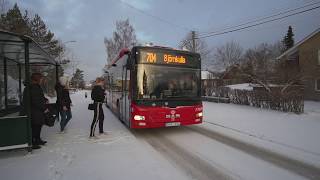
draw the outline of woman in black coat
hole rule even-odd
[[[104,79],[102,78],[97,78],[96,80],[96,84],[93,88],[91,93],[91,97],[94,102],[95,107],[94,111],[94,115],[93,120],[91,125],[90,138],[96,137],[95,136],[95,128],[97,123],[99,122],[99,133],[101,134],[105,134],[104,130],[103,129],[104,114],[102,106],[103,101],[104,103],[105,95],[105,91],[103,87],[104,85]]]
[[[29,105],[30,105],[31,113],[31,118],[32,138],[32,142],[33,146],[31,146],[35,149],[39,149],[41,147],[38,145],[43,145],[47,142],[45,141],[44,141],[40,138],[41,130],[45,120],[45,113],[49,111],[46,107],[47,102],[48,104],[48,99],[45,98],[43,91],[40,85],[43,77],[41,73],[33,73],[31,77],[30,92],[30,103],[28,104],[26,102],[26,93],[28,93],[25,89],[23,99],[24,105]]]

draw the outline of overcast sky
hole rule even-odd
[[[55,33],[56,37],[60,39],[64,42],[74,40],[77,42],[73,43],[68,43],[67,46],[73,51],[75,60],[80,62],[79,68],[85,71],[85,79],[90,80],[101,75],[102,69],[106,63],[106,53],[104,43],[104,37],[111,37],[114,30],[116,21],[128,18],[136,31],[137,37],[140,42],[152,42],[155,44],[167,46],[176,47],[181,39],[187,34],[188,30],[194,29],[200,32],[204,32],[218,30],[227,26],[239,24],[259,17],[263,17],[269,15],[292,8],[298,7],[310,2],[312,0],[17,0],[19,1],[9,0],[10,4],[17,2],[21,9],[26,9],[41,16],[51,30]],[[229,41],[233,40],[241,44],[244,48],[253,47],[258,44],[264,42],[272,43],[282,38],[285,34],[289,25],[293,26],[296,41],[300,40],[316,29],[320,27],[320,8],[312,11],[271,23],[263,25],[246,30],[205,39],[211,48],[217,47],[222,45]],[[145,15],[150,14],[155,16],[165,21]],[[144,11],[146,14],[139,12],[137,9]],[[129,4],[135,8],[130,7]]]

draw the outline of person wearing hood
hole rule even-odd
[[[91,98],[94,102],[95,109],[94,110],[94,115],[93,120],[91,124],[90,138],[92,138],[96,137],[95,134],[95,129],[98,122],[99,122],[99,133],[101,134],[105,134],[104,130],[103,129],[104,114],[102,106],[103,101],[104,103],[105,96],[104,83],[104,79],[99,77],[96,79],[96,83],[92,90],[91,94]]]
[[[71,106],[72,102],[70,96],[68,88],[69,82],[69,78],[65,76],[63,76],[59,78],[59,82],[56,84],[55,88],[57,95],[57,99],[56,104],[61,118],[60,123],[60,130],[63,134],[65,131],[65,127],[72,117]]]

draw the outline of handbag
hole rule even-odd
[[[57,104],[53,103],[49,104],[44,105],[46,106],[46,107],[49,111],[45,113],[44,114],[44,124],[48,126],[49,127],[55,126],[54,125],[55,121],[58,117],[58,115]]]
[[[95,110],[95,104],[94,103],[90,103],[88,106],[88,110]]]
[[[45,125],[49,126],[50,127],[54,126],[54,125],[56,118],[56,114],[53,113],[49,111],[50,112],[48,112],[44,114],[45,118],[44,121],[45,119]]]

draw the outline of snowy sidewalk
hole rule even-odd
[[[52,128],[44,127],[42,133],[43,138],[49,142],[39,150],[35,150],[30,154],[23,150],[17,150],[0,152],[0,169],[1,179],[8,180],[17,180],[21,179],[28,180],[69,180],[73,179],[84,180],[89,180],[110,179],[114,180],[133,179],[157,179],[161,180],[172,179],[188,179],[185,174],[179,171],[171,164],[148,145],[136,139],[113,115],[109,110],[105,109],[105,131],[110,134],[102,136],[97,140],[89,140],[89,129],[92,119],[92,111],[87,110],[87,106],[91,99],[84,99],[84,90],[71,95],[75,107],[72,107],[73,117],[67,127],[67,133],[63,134],[58,134],[59,128],[58,123]]]
[[[260,109],[253,107],[241,105],[205,102],[204,103],[204,122],[201,126],[231,137],[238,140],[256,145],[277,153],[296,159],[303,162],[315,165],[320,167],[320,145],[319,141],[320,133],[320,102],[305,101],[305,113],[300,115],[290,113],[286,113],[270,110]]]

